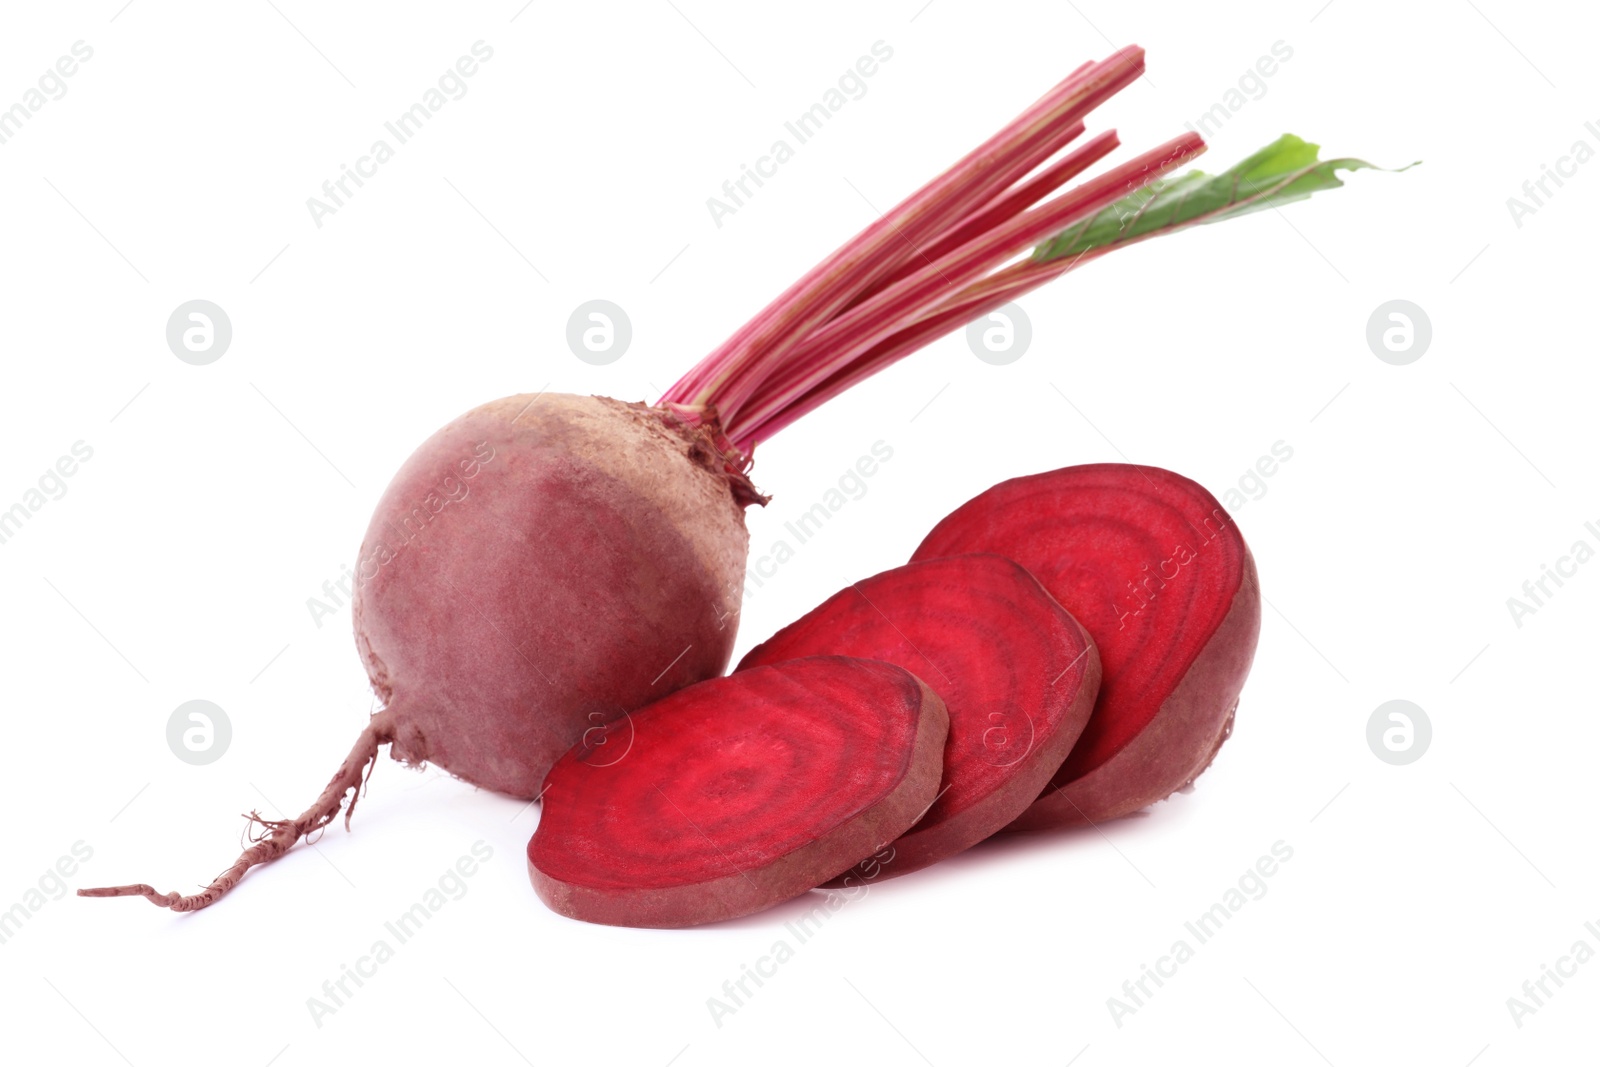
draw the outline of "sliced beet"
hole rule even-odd
[[[975,554],[908,564],[877,575],[840,592],[748,653],[737,671],[812,655],[842,654],[886,661],[914,672],[945,699],[950,721],[941,792],[923,818],[893,845],[892,857],[875,857],[843,876],[846,884],[907,873],[957,853],[1000,830],[1027,809],[1065,759],[1089,719],[1099,684],[1100,662],[1087,632],[1019,564],[997,555]]]
[[[1158,467],[1094,463],[1006,481],[975,497],[941,521],[914,554],[915,561],[978,551],[1005,554],[1032,572],[1052,595],[1088,629],[1098,647],[1104,673],[1094,713],[1077,744],[1040,798],[1010,828],[1037,829],[1099,821],[1136,811],[1186,786],[1206,768],[1232,728],[1233,713],[1256,646],[1260,620],[1259,588],[1253,560],[1232,518],[1211,494],[1193,481]]]
[[[537,893],[555,912],[589,922],[642,927],[683,927],[746,915],[800,895],[877,851],[912,825],[937,795],[948,721],[942,700],[913,674],[890,663],[833,656],[799,660],[698,683],[600,729],[556,762],[544,783],[542,819],[528,847],[529,871]]]

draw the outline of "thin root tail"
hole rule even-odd
[[[197,911],[215,902],[240,882],[250,868],[277,859],[302,838],[329,825],[343,808],[347,830],[357,800],[364,790],[381,746],[392,740],[392,724],[388,710],[373,716],[338,770],[314,804],[294,820],[269,820],[254,812],[244,816],[249,822],[252,843],[228,869],[197,894],[161,893],[146,883],[77,890],[80,897],[144,896],[154,904],[180,912]]]

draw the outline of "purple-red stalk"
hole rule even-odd
[[[864,289],[891,272],[917,249],[948,229],[999,192],[990,180],[1052,136],[1080,124],[1087,114],[1139,76],[1145,67],[1143,50],[1132,46],[1069,76],[994,137],[875,222],[820,263],[738,331],[665,394],[662,405],[687,413],[713,406],[719,411],[753,392],[814,329],[832,317]]]
[[[786,404],[801,397],[870,348],[959,293],[963,287],[1020,252],[1086,218],[1199,155],[1207,147],[1197,133],[1186,133],[1033,209],[1016,216],[938,260],[925,265],[872,298],[833,319],[812,333],[769,378],[761,400],[745,405],[743,396],[733,395],[716,403],[725,431],[732,442],[749,441],[748,427],[764,421]]]

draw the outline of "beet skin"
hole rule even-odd
[[[357,642],[374,689],[389,711],[391,754],[413,765],[428,762],[477,785],[518,797],[533,798],[552,763],[591,729],[726,668],[735,636],[748,541],[740,505],[717,456],[693,433],[677,429],[658,409],[596,397],[544,394],[503,398],[470,411],[431,436],[398,471],[377,508],[359,555],[354,613]]]

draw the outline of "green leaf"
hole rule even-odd
[[[1313,193],[1342,186],[1337,170],[1382,169],[1357,158],[1318,160],[1319,146],[1287,133],[1279,139],[1217,176],[1196,170],[1175,178],[1164,178],[1139,189],[1036,247],[1032,258],[1041,261],[1072,257],[1199,224],[1215,222],[1310,197]]]

